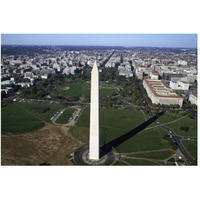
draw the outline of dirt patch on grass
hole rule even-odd
[[[175,155],[175,151],[174,150],[171,150],[167,151],[167,157],[171,157],[174,153]]]
[[[126,119],[128,117],[124,116],[120,116],[120,118]]]
[[[62,89],[64,90],[69,90],[71,88],[67,86]]]
[[[83,141],[70,134],[70,127],[60,126],[48,123],[45,123],[45,126],[40,130],[22,134],[15,134],[7,133],[1,135],[1,165],[39,165],[45,163],[51,165],[72,165],[72,162],[65,157],[77,149],[85,144]]]
[[[160,139],[161,143],[164,144],[168,144],[168,141],[164,139]]]

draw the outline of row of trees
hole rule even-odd
[[[33,98],[40,99],[46,99],[48,95],[51,95],[52,93],[52,92],[56,86],[62,84],[64,80],[64,76],[61,74],[55,74],[57,75],[52,75],[49,79],[45,79],[37,81],[31,88],[23,88],[21,91],[21,96],[22,98],[26,98],[33,99]]]

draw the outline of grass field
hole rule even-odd
[[[151,165],[149,166],[159,165],[157,164],[156,163],[145,160],[130,159],[122,159],[126,162],[129,163],[127,164],[123,163],[124,162],[119,162],[115,164],[118,165],[126,165],[130,164],[128,165],[136,165],[140,166],[145,165]]]
[[[69,109],[65,109],[64,113],[60,116],[56,122],[56,123],[61,124],[66,124],[69,119],[72,115],[75,110],[76,109],[71,108]]]
[[[157,152],[141,153],[130,155],[133,157],[148,158],[161,160],[169,158],[174,152],[174,151],[169,150],[167,151]]]
[[[90,83],[77,83],[75,84],[70,84],[62,86],[61,86],[56,89],[58,93],[67,96],[85,97],[89,97],[90,95]],[[107,96],[111,94],[117,92],[117,89],[112,86],[105,84],[100,84],[100,95],[103,96]]]
[[[164,113],[159,119],[160,122],[164,124],[170,122],[174,121],[175,120],[182,118],[183,116],[177,113],[173,114],[175,113]]]
[[[121,146],[117,147],[117,150],[122,153],[127,152],[136,152],[143,151],[154,150],[170,148],[174,150],[175,149],[174,144],[170,141],[168,137],[166,137],[167,133],[162,129],[158,127],[158,128],[147,130],[141,132],[128,140],[120,145]]]
[[[186,116],[182,116],[179,114],[173,114],[165,113],[164,115],[159,118],[160,122],[164,124],[167,123],[166,126],[167,126],[176,132],[178,135],[183,136],[197,137],[197,120],[193,119],[190,118]],[[179,129],[182,127],[188,127],[189,129],[190,130],[186,131]]]
[[[116,166],[127,166],[129,165],[123,162],[117,161],[117,162],[113,164]]]
[[[50,122],[50,118],[60,109],[64,107],[57,105],[33,104],[23,103],[11,103],[13,104],[9,104],[1,109],[1,115],[2,133],[6,132],[17,133],[21,133],[38,130],[44,126],[44,122]],[[45,108],[49,108],[43,113],[39,112],[40,107],[42,111],[44,107]]]
[[[144,117],[142,113],[138,111],[123,110],[101,109],[100,112],[100,144],[102,145],[107,143],[132,130],[143,123],[145,121]],[[121,144],[116,148],[117,151],[122,153],[129,152],[134,152],[152,150],[174,148],[174,144],[171,142],[167,136],[167,132],[162,129],[158,127],[156,127],[148,130],[144,130],[134,136],[128,140]],[[88,142],[89,140],[89,109],[85,109],[78,121],[76,126],[73,130],[73,133],[80,137]],[[165,154],[165,152],[162,153]]]
[[[19,103],[17,104],[26,110],[30,112],[41,119],[42,120],[46,121],[47,122],[51,122],[51,120],[50,120],[53,115],[60,109],[64,108],[64,106],[60,105],[53,105],[41,104],[37,104],[23,103]],[[36,112],[32,111],[33,110],[31,109],[36,107],[41,108],[46,107],[50,108],[47,112],[41,113]]]
[[[44,122],[32,115],[26,111],[22,109],[16,104],[10,104],[1,108],[1,119],[2,133],[6,132],[17,133],[22,133],[27,132],[32,130],[33,131],[37,130],[43,127],[44,126]]]
[[[145,160],[130,159],[126,159],[126,163],[127,162],[132,165],[140,165],[138,166],[144,165],[148,165],[152,166],[157,165],[155,166],[160,165],[153,162]]]
[[[100,138],[101,144],[105,144],[105,143],[110,141],[123,134],[131,130],[135,127],[139,125],[140,125],[140,123],[145,121],[143,115],[139,112],[131,112],[126,110],[120,111],[121,110],[104,109],[100,109]],[[89,126],[90,120],[89,122],[90,115],[90,111],[89,109],[85,109],[78,121],[75,128],[74,127],[74,131],[78,136],[87,141],[89,141]],[[138,113],[137,120],[134,119],[136,113]],[[110,134],[107,133],[112,133]]]
[[[183,143],[183,144],[187,150],[190,155],[196,160],[197,160],[197,141],[191,141],[185,140],[181,142]]]

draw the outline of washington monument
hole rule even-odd
[[[99,160],[99,73],[96,61],[95,60],[93,68],[91,72],[91,85],[90,110],[90,133],[89,150],[89,159],[92,160]]]
[[[90,107],[90,134],[89,143],[89,147],[88,149],[88,145],[82,147],[75,152],[74,156],[74,160],[76,164],[81,165],[111,165],[115,162],[115,157],[112,151],[110,149],[107,153],[107,149],[101,149],[101,154],[100,151],[100,147],[99,126],[99,72],[96,61],[95,60],[91,73],[91,86]]]

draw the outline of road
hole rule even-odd
[[[65,110],[66,109],[61,109],[55,114],[54,115],[51,119],[54,124],[58,118],[62,115]]]
[[[74,108],[76,109],[72,115],[69,119],[66,124],[62,124],[64,125],[62,126],[71,127],[75,126],[76,123],[81,115],[81,114],[83,110],[83,108],[79,107],[75,106],[77,107],[72,107],[70,108]],[[57,124],[56,121],[63,113],[65,110],[66,109],[61,109],[55,114],[54,115],[51,119],[53,121],[51,122],[58,125],[62,125],[61,124]]]
[[[66,126],[75,126],[76,123],[81,115],[82,111],[83,113],[83,108],[79,108],[81,107],[77,108],[77,109],[73,114],[67,124],[64,125]]]
[[[186,160],[190,162],[191,164],[194,160],[187,151],[183,145],[180,140],[181,137],[176,134],[173,130],[164,125],[160,123],[159,122],[159,126],[168,132],[170,136],[171,134],[172,138],[175,142],[174,142],[178,149],[179,148],[180,150],[186,158]]]

